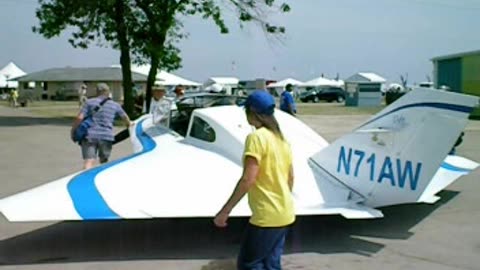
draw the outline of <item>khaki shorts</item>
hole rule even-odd
[[[110,156],[112,148],[112,142],[110,141],[98,140],[93,141],[83,140],[81,143],[82,154],[83,160],[92,159],[97,159],[97,154],[99,158],[101,163],[109,162],[108,161],[108,160]]]

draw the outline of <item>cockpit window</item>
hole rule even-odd
[[[190,136],[197,139],[209,142],[214,142],[216,138],[216,135],[214,130],[207,122],[200,118],[196,116],[195,116],[193,120],[192,126],[190,132]]]

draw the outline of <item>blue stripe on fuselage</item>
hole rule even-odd
[[[82,218],[91,220],[96,219],[120,219],[121,217],[112,210],[105,201],[95,184],[95,177],[101,172],[116,165],[136,157],[152,150],[157,146],[150,136],[143,132],[142,126],[143,120],[136,125],[135,134],[141,143],[143,150],[140,152],[124,158],[90,169],[79,174],[72,178],[68,184],[67,188],[75,208],[77,212]]]

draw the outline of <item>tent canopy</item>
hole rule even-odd
[[[323,77],[319,77],[314,79],[313,79],[304,83],[303,86],[306,87],[327,86],[337,86],[339,85],[339,81],[337,81],[329,79]]]
[[[273,83],[270,84],[266,87],[269,88],[284,88],[287,86],[285,85],[291,84],[294,86],[303,86],[303,84],[302,82],[291,78],[289,78]]]
[[[157,72],[156,79],[160,84],[167,86],[174,86],[178,85],[189,86],[200,86],[201,84],[181,77],[165,71],[161,70]],[[148,76],[151,66],[149,65],[142,65],[140,66],[136,65],[132,65],[131,67],[132,71]],[[117,66],[119,65],[115,65],[113,66]]]
[[[239,79],[234,77],[211,77],[203,84],[206,86],[213,84],[226,85],[238,85],[239,81]]]
[[[18,82],[16,81],[7,81],[11,79],[27,74],[12,62],[9,62],[5,67],[0,70],[0,88],[6,88],[8,85],[8,88],[17,88],[18,86]]]

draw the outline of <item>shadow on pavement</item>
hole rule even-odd
[[[153,259],[214,259],[204,269],[211,269],[225,265],[234,266],[234,259],[238,251],[244,227],[248,218],[232,218],[227,229],[214,228],[211,218],[197,218],[195,219],[169,219],[81,222],[62,222],[5,240],[0,242],[0,265],[15,265],[96,261],[145,260]],[[386,218],[373,220],[348,220],[338,216],[321,216],[299,217],[288,237],[285,248],[285,254],[313,252],[322,254],[343,253],[352,253],[369,256],[381,250],[385,245],[360,238],[364,236],[392,239],[408,239],[412,234],[411,229],[436,209],[454,198],[459,193],[451,191],[444,191],[439,194],[443,198],[434,205],[416,204],[382,208]]]
[[[70,117],[56,118],[40,117],[18,116],[0,116],[0,127],[16,127],[21,126],[44,125],[52,125],[69,126],[72,124],[73,118]]]

